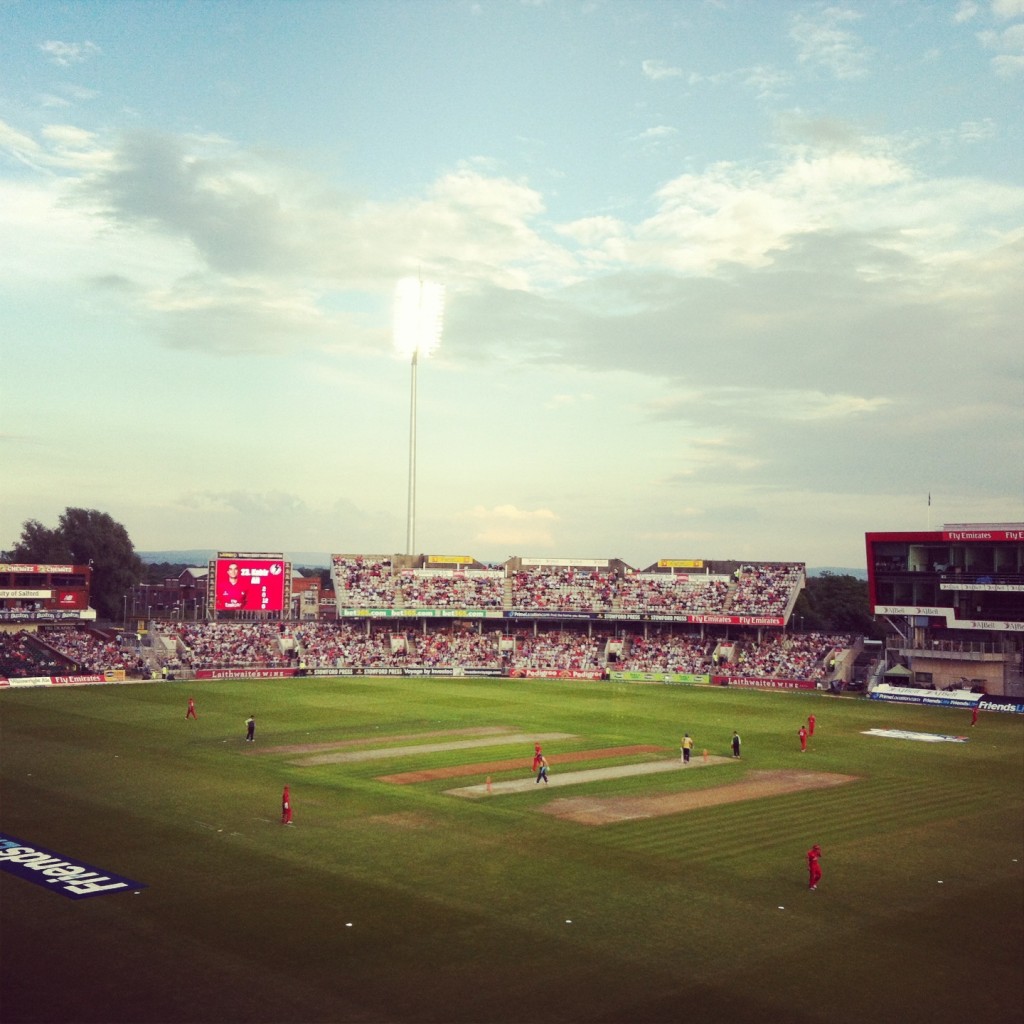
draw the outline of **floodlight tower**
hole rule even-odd
[[[420,355],[426,357],[436,350],[440,342],[443,322],[444,290],[442,285],[417,278],[403,278],[397,283],[395,295],[394,328],[395,345],[400,354],[410,357],[411,367],[408,488],[406,554],[412,555],[415,542],[417,384],[417,368]]]

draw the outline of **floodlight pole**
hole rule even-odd
[[[443,308],[443,288],[419,279],[405,278],[399,281],[396,289],[395,338],[400,350],[411,357],[410,410],[409,415],[409,456],[406,554],[413,556],[415,544],[417,431],[417,374],[420,353],[427,357],[436,347],[439,341]]]
[[[412,352],[411,367],[409,447],[406,554],[412,555],[415,541],[416,472],[416,438],[417,394],[417,374],[419,347],[418,343]]]

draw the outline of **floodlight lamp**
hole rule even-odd
[[[444,306],[444,286],[437,283],[410,277],[398,281],[395,293],[394,326],[394,340],[397,351],[405,357],[428,356],[440,345]]]

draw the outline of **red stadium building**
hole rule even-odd
[[[91,567],[87,565],[0,563],[0,622],[27,624],[36,623],[64,623],[91,622],[96,619],[96,613],[90,606]]]
[[[958,687],[1002,695],[1024,695],[1021,654],[1024,649],[1024,524],[950,524],[937,531],[866,533],[869,597],[873,614],[886,620],[894,632],[887,645],[886,682],[944,690]]]

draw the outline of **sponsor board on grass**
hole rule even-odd
[[[144,884],[26,842],[6,834],[0,833],[0,869],[28,881],[72,899],[81,899],[130,890],[135,891],[148,887]]]
[[[926,733],[895,729],[873,728],[862,732],[866,735],[934,743],[941,742],[963,743],[968,741],[966,736],[961,736]]]
[[[1024,714],[1024,702],[1018,698],[999,695],[978,694],[963,690],[957,691],[940,691],[909,687],[900,687],[882,683],[870,692],[870,699],[879,701],[953,707],[971,709],[975,707],[983,711]]]
[[[980,696],[968,690],[944,691],[928,690],[919,688],[894,686],[887,683],[878,685],[871,693],[870,699],[903,703],[918,703],[943,706],[955,706],[965,708],[972,708],[979,702]]]

